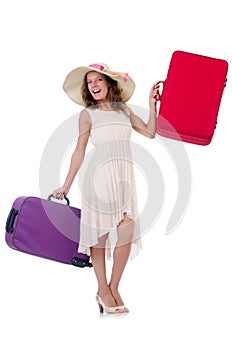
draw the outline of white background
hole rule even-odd
[[[183,220],[173,233],[165,235],[165,228],[174,204],[177,187],[176,175],[167,154],[157,158],[163,171],[166,193],[164,207],[158,222],[144,237],[143,250],[139,256],[127,265],[121,285],[121,293],[130,311],[129,315],[122,317],[99,317],[97,305],[95,301],[96,285],[93,269],[79,269],[13,251],[6,246],[4,237],[6,217],[15,198],[22,195],[40,195],[39,182],[39,169],[41,157],[46,143],[56,128],[65,120],[80,110],[66,95],[62,89],[63,80],[68,72],[75,67],[96,62],[107,62],[112,70],[128,71],[136,82],[137,87],[130,103],[148,108],[148,92],[152,84],[165,78],[172,52],[177,49],[232,61],[231,41],[232,25],[228,0],[196,0],[191,2],[179,0],[129,2],[125,1],[50,1],[8,0],[0,4],[1,50],[0,80],[1,92],[1,181],[0,296],[0,347],[5,350],[12,349],[80,349],[84,347],[98,349],[152,348],[161,350],[180,349],[232,349],[232,295],[231,272],[232,268],[231,239],[231,154],[232,101],[232,81],[230,70],[219,113],[217,127],[212,143],[206,147],[186,144],[185,148],[191,163],[192,181],[191,199]],[[155,156],[160,146],[158,142],[133,134],[133,140],[140,143]],[[70,191],[71,205],[78,206],[76,188]],[[139,186],[139,196],[143,196],[142,186]],[[61,176],[61,183],[64,178],[64,169]]]

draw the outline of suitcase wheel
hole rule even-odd
[[[71,261],[74,266],[83,268],[84,267],[92,267],[92,263],[89,262],[89,259],[82,259],[77,257],[73,257]]]

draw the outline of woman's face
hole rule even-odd
[[[92,71],[87,74],[87,85],[90,92],[94,99],[98,102],[107,102],[108,86],[107,80],[106,79],[104,75],[100,73]]]

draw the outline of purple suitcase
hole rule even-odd
[[[81,210],[70,206],[68,198],[66,196],[67,205],[50,200],[52,196],[49,196],[48,200],[35,197],[19,197],[14,201],[6,222],[6,230],[5,239],[10,248],[26,253],[64,263],[80,267],[93,267],[89,260],[90,258],[87,254],[78,253],[78,249],[80,229],[80,220]]]

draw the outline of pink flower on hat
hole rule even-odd
[[[106,71],[106,68],[102,65],[101,65],[94,63],[95,64],[90,64],[89,67],[97,69],[102,71]]]
[[[100,70],[101,71],[109,74],[115,76],[120,76],[122,77],[124,82],[126,83],[130,78],[128,74],[129,73],[125,73],[112,71],[104,67],[103,65],[94,63],[92,64],[90,64],[89,67]]]

